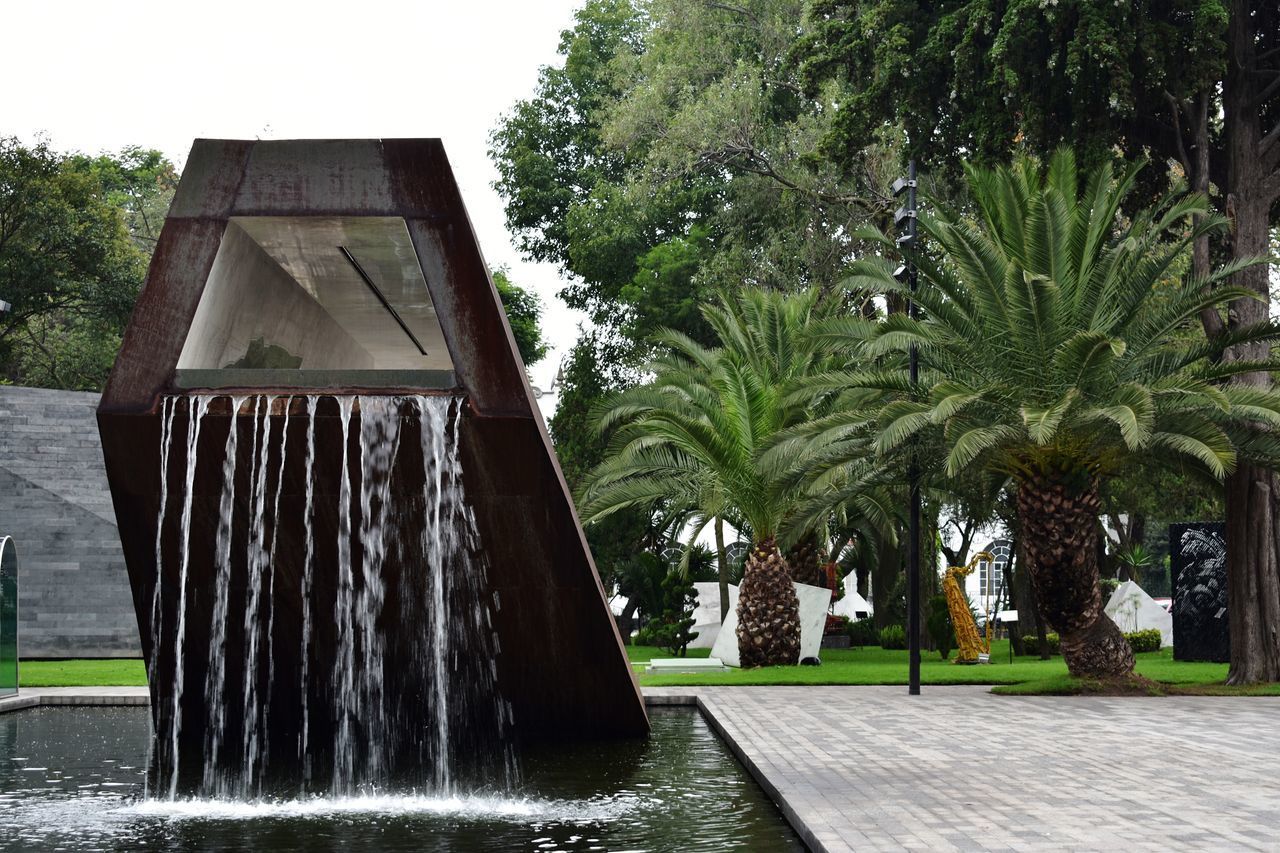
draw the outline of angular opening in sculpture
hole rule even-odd
[[[453,364],[405,219],[398,217],[231,216],[223,235],[177,365],[175,383],[179,388],[322,387],[334,386],[448,388],[456,384]]]

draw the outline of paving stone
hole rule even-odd
[[[908,697],[905,687],[827,687],[763,687],[645,688],[646,700],[691,696],[811,847],[825,851],[926,849],[1048,851],[1071,850],[1280,850],[1280,697],[997,697],[981,686],[925,688],[922,696]]]

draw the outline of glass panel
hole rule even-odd
[[[17,600],[18,586],[17,574],[18,564],[16,549],[12,539],[5,537],[0,540],[0,695],[16,693],[18,685],[17,628],[18,604]]]

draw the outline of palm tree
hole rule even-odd
[[[1277,364],[1222,360],[1228,346],[1278,337],[1271,324],[1238,329],[1206,344],[1189,331],[1199,314],[1250,292],[1218,284],[1249,262],[1232,263],[1202,280],[1175,281],[1195,238],[1223,226],[1199,196],[1171,198],[1126,218],[1121,207],[1134,185],[1137,166],[1118,177],[1105,165],[1081,181],[1071,152],[1058,151],[1043,176],[1033,161],[1022,159],[1009,168],[967,170],[973,216],[939,206],[937,216],[921,216],[920,224],[938,258],[923,253],[918,260],[925,282],[916,295],[924,319],[895,313],[874,324],[846,318],[840,333],[868,358],[891,359],[890,370],[846,372],[845,387],[892,394],[893,399],[874,408],[874,444],[882,458],[932,445],[949,479],[973,468],[1007,476],[1014,488],[1041,614],[1061,634],[1063,656],[1074,675],[1101,677],[1131,674],[1134,662],[1129,646],[1102,609],[1097,560],[1099,481],[1139,462],[1157,462],[1220,480],[1242,456],[1274,462],[1278,443],[1257,426],[1280,424],[1280,395],[1224,383],[1234,374],[1277,369]],[[859,261],[849,286],[902,295],[904,290],[885,260]],[[901,357],[913,343],[921,352],[921,383],[914,387],[904,380]],[[859,413],[846,411],[845,433]]]
[[[791,392],[796,384],[825,366],[825,355],[804,332],[822,312],[822,301],[814,290],[788,295],[751,289],[702,310],[721,346],[710,349],[677,332],[665,332],[658,341],[665,352],[650,365],[653,380],[611,398],[599,418],[601,430],[616,429],[607,459],[588,476],[581,503],[584,518],[589,522],[628,507],[661,508],[669,514],[690,514],[695,523],[694,538],[710,522],[732,514],[743,520],[754,538],[738,595],[738,640],[742,666],[796,664],[799,656],[798,600],[776,536],[799,494],[789,457],[767,452],[778,434],[809,417],[809,404]],[[722,602],[727,600],[727,583],[722,568]]]

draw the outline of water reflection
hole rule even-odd
[[[529,750],[522,756],[524,781],[520,797],[487,796],[484,792],[447,797],[369,792],[349,797],[250,802],[199,800],[165,802],[141,800],[149,731],[145,708],[45,708],[0,716],[0,849],[191,851],[236,850],[513,850],[758,851],[803,849],[776,809],[697,714],[687,710],[655,710],[652,715],[654,734],[649,742],[565,744]]]

